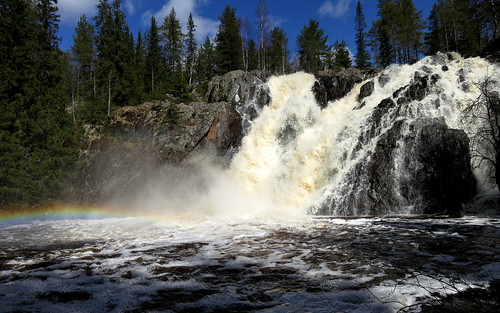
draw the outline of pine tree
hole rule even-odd
[[[146,55],[145,42],[142,36],[142,32],[138,32],[136,45],[135,50],[135,57],[134,62],[135,74],[137,83],[136,90],[137,90],[136,94],[136,98],[133,103],[142,103],[146,98],[147,91],[146,90],[144,78],[146,77]]]
[[[113,106],[136,105],[139,98],[140,90],[139,76],[135,67],[135,47],[133,37],[125,20],[125,15],[122,9],[121,0],[115,0],[110,4],[105,0],[100,0],[98,6],[98,12],[95,18],[96,34],[96,42],[98,55],[97,60],[97,77],[99,110],[96,114],[105,114],[109,117]]]
[[[417,61],[421,52],[423,51],[423,41],[424,35],[423,31],[427,26],[422,17],[422,12],[416,10],[412,0],[399,0],[400,14],[399,36],[396,38],[399,43],[399,63],[412,63]]]
[[[91,111],[95,108],[90,107],[96,94],[96,83],[95,79],[96,63],[95,36],[94,26],[89,23],[85,15],[82,15],[79,20],[75,29],[75,34],[73,38],[73,44],[71,47],[71,62],[73,65],[73,79],[74,83],[72,87],[72,96],[73,112],[75,115],[75,103],[80,106],[84,106],[85,111]],[[87,118],[87,113],[84,113],[84,118]]]
[[[288,58],[289,52],[287,46],[288,40],[283,29],[276,27],[271,31],[271,43],[269,56],[269,71],[274,74],[279,74],[284,75],[288,66]]]
[[[152,16],[150,27],[147,33],[146,40],[147,42],[146,47],[145,68],[146,66],[145,81],[146,91],[152,96],[161,93],[165,88],[162,83],[162,78],[164,74],[164,69],[165,65],[161,46],[160,45],[160,39],[158,29],[155,18]]]
[[[198,61],[197,70],[198,80],[202,83],[207,83],[214,75],[215,71],[216,53],[215,48],[212,42],[209,37],[206,37],[205,41],[199,49],[198,56]]]
[[[193,19],[192,14],[190,13],[187,24],[187,32],[185,41],[186,53],[186,68],[188,80],[188,83],[191,88],[192,82],[195,62],[197,49],[197,45],[196,40],[194,35],[196,26]]]
[[[356,65],[357,69],[366,69],[370,67],[370,61],[369,63],[370,56],[368,51],[366,47],[366,35],[365,30],[366,26],[365,17],[363,11],[362,6],[359,0],[358,0],[356,10],[355,24],[356,26],[356,42],[357,52],[355,57]]]
[[[370,32],[371,42],[372,48],[375,53],[375,60],[379,66],[386,66],[392,63],[410,63],[416,61],[423,49],[423,30],[425,27],[421,12],[416,10],[412,0],[379,0],[378,7],[379,9],[378,14],[380,18],[374,22]]]
[[[215,40],[217,44],[216,47],[216,58],[217,72],[220,74],[224,74],[230,71],[241,69],[243,69],[243,55],[242,51],[243,41],[240,33],[241,21],[236,16],[236,10],[227,5],[221,16],[219,17],[220,23]]]
[[[429,27],[430,31],[426,38],[427,50],[428,54],[440,51],[456,51],[465,56],[470,56],[477,55],[486,46],[488,42],[494,40],[495,34],[495,24],[496,8],[500,8],[499,4],[491,6],[490,2],[486,0],[481,1],[477,0],[473,1],[469,0],[438,0],[433,6],[429,20]]]
[[[352,67],[352,63],[347,46],[346,42],[342,40],[340,43],[337,40],[334,45],[334,50],[333,69],[338,71],[344,69],[346,69]]]
[[[172,8],[168,16],[166,16],[162,25],[160,28],[160,32],[163,38],[164,44],[164,54],[167,61],[167,75],[169,79],[173,79],[176,74],[182,66],[183,37],[181,26],[179,20],[176,16],[175,8]]]
[[[66,97],[63,80],[65,75],[62,53],[58,47],[57,33],[59,22],[55,0],[24,1],[20,0],[11,0],[0,6],[0,49],[3,59],[0,67],[3,77],[0,86],[0,104],[2,111],[0,118],[0,205],[7,205],[18,202],[29,204],[38,203],[55,198],[66,188],[74,170],[77,153],[70,117],[65,110]]]
[[[258,68],[258,55],[257,46],[256,42],[252,39],[249,39],[247,46],[247,51],[248,63],[247,70],[250,71],[257,70]]]
[[[308,25],[303,28],[297,38],[299,49],[299,64],[300,70],[313,73],[323,69],[324,65],[323,60],[330,48],[326,43],[329,35],[325,35],[323,30],[319,28],[319,22],[315,20],[311,19]]]

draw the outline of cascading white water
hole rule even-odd
[[[270,199],[274,206],[300,213],[317,213],[314,209],[323,206],[327,200],[330,207],[329,214],[336,215],[367,214],[353,205],[349,212],[344,211],[346,197],[352,202],[358,201],[357,195],[368,187],[363,178],[364,173],[359,173],[360,164],[369,159],[382,135],[393,126],[396,121],[402,121],[402,137],[411,135],[411,123],[422,117],[434,118],[443,117],[450,128],[463,129],[471,135],[478,125],[464,123],[462,113],[465,106],[479,95],[480,91],[476,84],[489,77],[500,77],[499,68],[480,58],[448,60],[449,55],[441,54],[433,57],[428,57],[413,65],[391,66],[372,79],[374,83],[374,92],[362,100],[363,106],[358,100],[361,87],[366,81],[356,85],[346,97],[330,103],[322,111],[315,100],[312,89],[315,78],[311,74],[301,73],[271,78],[268,83],[272,101],[254,121],[250,132],[244,139],[240,150],[233,160],[229,174],[243,186],[243,192],[249,196]],[[411,101],[403,106],[395,105],[374,125],[372,118],[374,110],[387,97],[396,103],[403,93],[394,93],[405,89],[416,80],[416,71],[421,76],[435,75],[438,79],[427,89],[424,99]],[[405,156],[409,148],[399,143],[395,149],[393,176],[387,177],[394,185],[397,205],[384,212],[402,214],[413,213],[414,204],[398,196],[397,186],[405,179]],[[484,169],[480,168],[475,172],[480,181],[484,181]]]

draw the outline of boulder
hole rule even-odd
[[[418,153],[417,158],[421,166],[415,172],[417,184],[420,191],[424,207],[424,213],[436,214],[437,213],[443,213],[455,216],[459,216],[463,210],[462,205],[471,200],[475,193],[475,179],[470,164],[470,158],[469,139],[467,135],[463,130],[449,129],[442,119],[441,122],[427,125],[421,128],[416,143]]]
[[[331,71],[321,71],[315,74],[317,80],[313,87],[313,92],[317,101],[321,108],[325,108],[328,104],[328,102],[342,98],[350,92],[355,85],[365,80],[375,76],[380,70],[376,69],[364,72],[358,69],[353,68],[349,68],[337,72]],[[364,87],[369,89],[370,85]],[[370,90],[366,90],[367,94]],[[373,92],[372,88],[371,92]]]
[[[350,68],[338,72],[330,71],[321,71],[316,74],[316,81],[313,86],[313,92],[317,101],[321,108],[325,108],[328,104],[328,102],[336,100],[341,98],[348,94],[354,86],[354,85],[363,81],[364,75],[360,70],[354,68]]]

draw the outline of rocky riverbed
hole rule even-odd
[[[498,299],[487,288],[496,288],[500,277],[500,219],[469,217],[454,219],[391,218],[313,219],[292,222],[255,220],[234,222],[185,218],[165,218],[160,222],[134,218],[74,218],[21,221],[0,224],[0,299],[2,312],[259,312],[386,312],[431,310],[437,305],[449,303],[453,308],[465,301],[465,308],[483,308],[484,313],[499,309]]]

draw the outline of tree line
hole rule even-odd
[[[264,0],[258,0],[254,21],[246,17],[239,17],[235,9],[228,4],[219,17],[220,24],[214,39],[207,37],[201,44],[196,41],[197,26],[191,14],[185,26],[185,33],[174,8],[161,22],[152,17],[146,32],[134,35],[127,24],[121,0],[100,0],[94,17],[81,16],[77,24],[70,51],[64,52],[59,49],[57,0],[0,0],[0,70],[2,77],[0,84],[0,206],[18,202],[36,203],[43,199],[51,199],[67,188],[68,182],[75,174],[77,155],[77,137],[83,122],[104,120],[115,107],[139,104],[149,100],[165,98],[168,93],[187,103],[202,94],[211,78],[235,70],[251,71],[259,70],[271,75],[302,71],[313,73],[322,70],[338,70],[354,66],[360,69],[415,62],[424,55],[437,52],[456,51],[466,56],[472,56],[498,46],[499,31],[498,22],[499,2],[494,0],[437,0],[427,21],[423,19],[421,11],[416,10],[412,0],[378,0],[378,17],[371,25],[367,25],[361,1],[357,1],[355,18],[356,50],[352,59],[345,41],[339,39],[332,47],[328,43],[328,35],[317,20],[311,18],[297,37],[297,52],[292,54],[288,47],[289,39],[284,29],[273,25]]]

